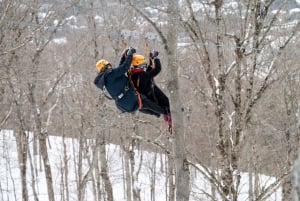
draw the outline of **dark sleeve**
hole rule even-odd
[[[119,66],[123,64],[126,59],[125,55],[122,55],[121,60],[120,58]]]
[[[148,67],[146,72],[148,77],[152,77],[151,78],[156,76],[157,75],[161,72],[161,64],[159,59],[157,58],[154,59],[155,68]]]
[[[128,55],[123,63],[121,64],[117,67],[113,69],[113,72],[115,73],[113,73],[115,77],[118,77],[124,75],[127,71],[131,65],[132,60],[133,56],[134,55]]]
[[[120,59],[119,66],[123,64],[123,63],[126,59],[126,58],[125,54],[126,56],[129,49],[125,49],[124,51],[123,49],[122,55]]]

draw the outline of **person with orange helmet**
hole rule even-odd
[[[160,60],[158,57],[159,52],[155,51],[149,55],[149,63],[147,64],[146,58],[142,55],[136,54],[133,56],[132,63],[133,68],[130,68],[129,74],[134,86],[140,93],[145,95],[151,101],[155,103],[161,108],[159,111],[159,115],[163,115],[164,119],[168,124],[170,132],[172,128],[172,120],[171,116],[169,99],[161,89],[156,85],[154,81],[154,77],[158,75],[161,71],[161,65]]]
[[[94,81],[95,85],[102,90],[106,90],[109,94],[111,99],[115,100],[117,108],[123,112],[134,112],[138,109],[139,105],[138,104],[138,100],[135,92],[130,84],[126,75],[125,74],[131,65],[133,54],[137,51],[133,48],[129,48],[127,55],[126,60],[122,61],[118,67],[112,68],[111,63],[104,59],[99,60],[96,64],[96,69],[98,73]]]

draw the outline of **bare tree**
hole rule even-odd
[[[20,20],[12,18],[8,19],[6,15],[3,15],[2,21],[10,28],[4,31],[8,32],[2,35],[2,39],[8,36],[9,31],[15,30],[15,45],[11,46],[8,46],[9,43],[1,43],[4,48],[1,55],[11,59],[6,60],[6,73],[11,91],[13,95],[18,109],[22,113],[21,109],[18,105],[20,100],[16,95],[21,88],[28,98],[25,102],[23,98],[23,104],[28,104],[29,108],[25,113],[29,115],[32,111],[36,134],[39,138],[40,151],[43,161],[49,194],[49,200],[54,200],[54,194],[52,180],[51,170],[47,153],[46,138],[47,140],[47,128],[52,112],[56,105],[55,101],[48,105],[49,101],[52,97],[60,80],[63,77],[64,73],[60,74],[54,82],[49,91],[43,98],[36,98],[42,94],[37,91],[44,88],[38,86],[41,78],[39,73],[43,71],[40,64],[40,60],[43,52],[52,39],[57,29],[61,24],[62,20],[59,17],[63,18],[62,12],[54,4],[44,11],[40,10],[40,4],[37,2],[33,2],[29,5],[22,4],[18,7],[14,7],[16,4],[11,1],[6,1],[5,13],[19,17]],[[21,143],[19,147],[21,152],[27,154],[27,151],[20,148],[28,144],[23,140],[18,140]],[[34,129],[26,122],[27,126],[21,133],[25,134],[25,130],[30,130]],[[23,190],[23,199],[27,200],[29,195]],[[26,168],[20,168],[25,171],[22,178],[26,180]],[[22,157],[22,160],[21,164],[26,164],[26,157]],[[20,57],[22,54],[25,59],[21,60]],[[26,189],[25,181],[22,188]],[[47,116],[43,113],[47,109]],[[24,117],[20,116],[22,122]],[[42,14],[46,14],[44,19]],[[32,51],[33,46],[36,51]],[[28,121],[32,120],[29,116]],[[58,19],[56,25],[54,22]],[[33,68],[26,67],[30,65]],[[17,15],[13,15],[15,11]],[[26,135],[25,138],[18,138],[21,139],[26,139]],[[24,74],[27,77],[24,79]],[[30,51],[24,52],[29,49]]]
[[[285,136],[284,141],[286,156],[286,160],[284,163],[287,169],[290,170],[293,168],[294,162],[299,156],[299,145],[300,141],[299,122],[300,122],[298,114],[299,114],[299,107],[298,103],[299,101],[299,97],[297,91],[299,87],[299,80],[298,82],[299,74],[299,68],[293,68],[293,63],[294,61],[287,58],[282,61],[286,67],[284,71],[286,72],[285,77],[282,81],[283,91],[283,95],[285,112],[284,131]],[[282,185],[282,200],[293,200],[293,190],[292,175],[285,179]]]
[[[106,157],[106,143],[105,138],[103,135],[102,138],[99,144],[99,152],[101,164],[101,176],[104,182],[104,185],[105,191],[107,195],[107,199],[108,201],[112,201],[114,200],[113,191],[112,185],[109,176],[109,172],[108,163]],[[99,137],[101,137],[100,135]]]
[[[28,141],[28,133],[26,133],[29,127],[26,120],[28,117],[28,110],[21,104],[27,101],[26,100],[22,91],[25,89],[21,86],[17,86],[15,82],[17,80],[14,76],[19,72],[14,68],[19,59],[17,51],[26,44],[31,41],[31,33],[28,32],[22,23],[26,23],[26,18],[30,13],[30,9],[22,9],[20,5],[13,4],[13,1],[6,1],[1,4],[1,24],[0,42],[1,48],[0,58],[2,64],[0,68],[1,74],[1,87],[2,97],[7,96],[9,98],[5,101],[11,101],[9,108],[2,106],[4,117],[1,121],[1,128],[9,118],[12,110],[16,112],[16,119],[18,119],[15,125],[19,127],[18,131],[16,133],[16,138],[18,150],[18,156],[20,167],[20,173],[22,189],[22,200],[26,201],[28,200],[28,196],[27,175],[26,177],[27,169],[26,165],[27,163]],[[15,20],[20,22],[20,26],[14,24]],[[3,86],[8,86],[8,89],[3,88]],[[19,10],[19,14],[15,13]],[[5,100],[1,97],[1,101]]]
[[[220,182],[215,181],[223,200],[237,200],[241,176],[239,167],[242,159],[240,154],[244,147],[246,136],[254,109],[269,87],[277,80],[279,75],[275,71],[279,69],[279,59],[281,51],[285,50],[293,37],[299,25],[296,24],[291,34],[284,33],[286,37],[281,44],[276,41],[275,23],[278,18],[278,14],[286,2],[281,3],[277,11],[277,15],[271,15],[271,7],[274,1],[268,1],[264,2],[256,1],[247,1],[238,3],[240,19],[234,28],[231,28],[231,15],[224,13],[225,2],[217,0],[210,4],[204,1],[200,3],[202,6],[206,18],[202,20],[193,10],[192,5],[192,1],[186,0],[186,9],[190,12],[181,15],[182,22],[200,59],[202,69],[210,89],[206,96],[209,97],[213,112],[214,112],[217,129],[218,140],[215,144],[219,153],[218,162],[221,169]],[[267,191],[275,189],[269,187],[268,190],[260,192],[256,199],[262,199],[268,194]],[[287,173],[283,172],[280,178],[286,178]],[[273,41],[266,40],[270,36],[274,36]],[[271,42],[277,44],[277,46],[270,47]]]

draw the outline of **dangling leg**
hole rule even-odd
[[[152,101],[147,98],[143,98],[142,100],[143,104],[143,107],[139,110],[142,112],[146,114],[149,114],[154,115],[158,117],[160,117],[160,115],[164,113],[164,112],[163,108],[158,105]]]
[[[171,115],[169,99],[168,98],[160,88],[155,85],[153,91],[154,92],[153,96],[155,100],[158,104],[159,106],[163,108],[164,112],[163,113],[163,117],[166,122],[167,122],[168,126],[168,130],[171,134],[172,132],[172,119]]]
[[[155,85],[153,91],[153,96],[158,105],[164,109],[164,113],[162,114],[170,114],[170,105],[169,100],[168,98],[160,88]]]

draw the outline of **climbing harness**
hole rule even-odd
[[[132,80],[132,73],[129,68],[127,75],[128,75],[128,79],[137,96],[138,99],[139,109],[142,109],[143,105],[141,95],[136,88]]]
[[[116,101],[121,99],[127,92],[129,90],[129,86],[128,81],[127,83],[122,91],[119,95],[113,97],[109,95],[109,94],[106,88],[105,87],[104,85],[102,92],[105,97],[110,100],[116,100]]]

